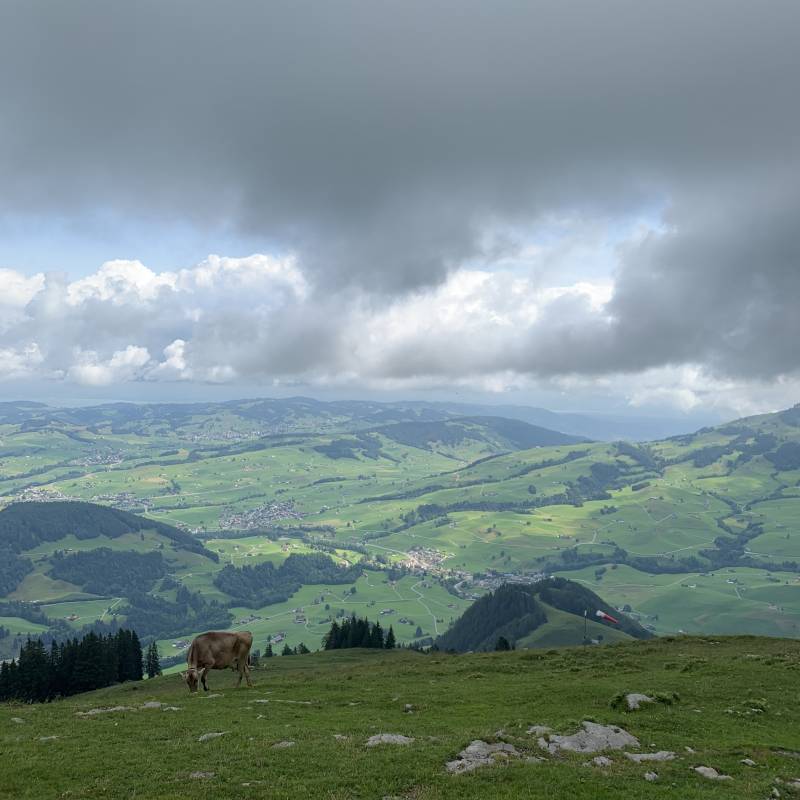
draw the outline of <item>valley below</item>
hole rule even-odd
[[[498,417],[464,417],[422,404],[319,403],[300,399],[175,406],[112,405],[86,409],[53,409],[33,404],[3,404],[0,416],[0,529],[13,514],[36,515],[70,500],[99,505],[142,521],[108,534],[66,519],[52,523],[47,534],[15,545],[0,534],[0,547],[11,548],[0,576],[0,655],[8,657],[25,637],[51,629],[79,631],[88,625],[135,623],[145,637],[157,637],[162,657],[179,659],[192,635],[212,625],[247,628],[262,652],[268,642],[318,647],[332,620],[354,613],[392,626],[399,643],[428,642],[443,634],[475,599],[507,582],[531,583],[556,574],[585,585],[654,634],[753,634],[797,638],[800,620],[800,408],[648,443],[597,442]],[[93,552],[102,548],[116,554],[120,571],[116,581],[91,580]],[[270,594],[243,589],[260,581],[258,569],[268,561],[278,573],[288,560],[285,577],[267,575]],[[332,566],[308,572],[315,553]],[[157,554],[150,566],[134,559]]]

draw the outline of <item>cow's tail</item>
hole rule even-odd
[[[187,664],[190,668],[194,664],[195,660],[194,657],[196,645],[195,640],[191,644],[187,653]]]

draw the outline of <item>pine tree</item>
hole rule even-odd
[[[135,630],[131,632],[131,680],[142,680],[143,676],[143,655],[140,641]]]
[[[325,636],[323,640],[324,649],[326,650],[337,649],[339,646],[340,628],[336,621],[334,621],[329,631]]]
[[[394,649],[396,646],[396,641],[392,626],[390,626],[389,630],[386,637],[385,646],[386,649]]]
[[[264,655],[265,658],[272,658],[274,655],[271,642],[268,642]]]
[[[507,651],[511,650],[511,646],[508,640],[504,636],[500,636],[497,641],[495,647],[495,651]]]
[[[301,655],[309,654],[310,650],[306,647],[304,643],[301,642],[296,649],[296,654]]]
[[[157,645],[155,641],[153,641],[148,648],[146,659],[146,670],[148,678],[153,678],[162,674],[160,663],[160,658]]]
[[[294,652],[287,642],[284,646],[284,647],[281,653],[282,656],[293,655],[294,655]]]
[[[384,637],[383,630],[379,622],[376,622],[372,629],[369,646],[373,648],[384,648]]]

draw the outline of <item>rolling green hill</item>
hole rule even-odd
[[[461,651],[481,651],[494,650],[499,638],[503,636],[512,646],[529,647],[551,646],[550,641],[566,644],[581,644],[600,637],[601,642],[607,637],[612,641],[631,638],[647,639],[653,636],[638,623],[613,609],[592,591],[577,583],[561,578],[551,578],[529,585],[505,584],[476,601],[446,632],[435,640],[439,649]],[[597,610],[616,616],[617,624],[598,619],[596,615]],[[588,620],[592,622],[592,632],[588,630]]]
[[[143,592],[151,606],[145,617],[166,653],[179,655],[182,644],[198,627],[168,625],[169,609],[189,595],[219,604],[234,623],[249,619],[262,650],[268,635],[315,647],[334,617],[355,612],[393,624],[401,642],[442,635],[473,601],[513,576],[566,576],[590,589],[653,633],[755,633],[794,637],[800,635],[800,472],[795,460],[800,434],[797,408],[645,444],[572,441],[549,445],[535,428],[486,417],[457,417],[417,404],[327,404],[295,399],[282,405],[262,400],[203,406],[105,406],[94,409],[0,408],[0,487],[9,521],[29,501],[80,501],[131,512],[148,521],[141,530],[88,540],[64,527],[56,510],[48,534],[23,551],[8,544],[22,533],[11,533],[3,549],[0,598],[36,604],[31,609],[73,629],[94,622],[125,618],[126,591],[104,593],[51,567],[56,550],[71,554],[99,549],[162,553],[164,577]],[[285,600],[264,604],[221,589],[217,574],[228,565],[238,568],[271,562],[277,570],[291,554],[323,553],[359,576],[349,584],[305,584]],[[268,429],[261,424],[270,414],[281,421]],[[9,607],[0,619],[21,617]]]
[[[0,751],[4,754],[0,797],[19,800],[55,797],[109,798],[276,798],[401,798],[408,800],[552,798],[569,797],[581,800],[680,798],[684,800],[764,800],[777,788],[782,797],[793,797],[800,743],[800,713],[796,700],[800,643],[783,639],[681,637],[628,642],[600,647],[460,655],[351,650],[267,659],[253,673],[255,688],[234,689],[234,672],[211,672],[209,694],[190,695],[177,674],[113,687],[41,705],[0,704]],[[619,726],[639,740],[630,753],[673,753],[669,760],[636,763],[619,751],[607,750],[607,766],[592,765],[593,753],[548,752],[537,743],[541,735],[574,734],[585,720]],[[446,767],[474,740],[514,747],[507,757],[464,774],[451,774]],[[645,693],[661,700],[630,714],[619,708],[620,693]],[[379,734],[398,734],[411,741],[367,747],[368,739]],[[710,780],[694,770],[709,766],[730,779]],[[532,726],[546,726],[552,733],[529,732]]]

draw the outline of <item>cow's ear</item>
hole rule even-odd
[[[187,681],[188,676],[188,672],[184,671],[180,673],[183,680],[186,681]]]

